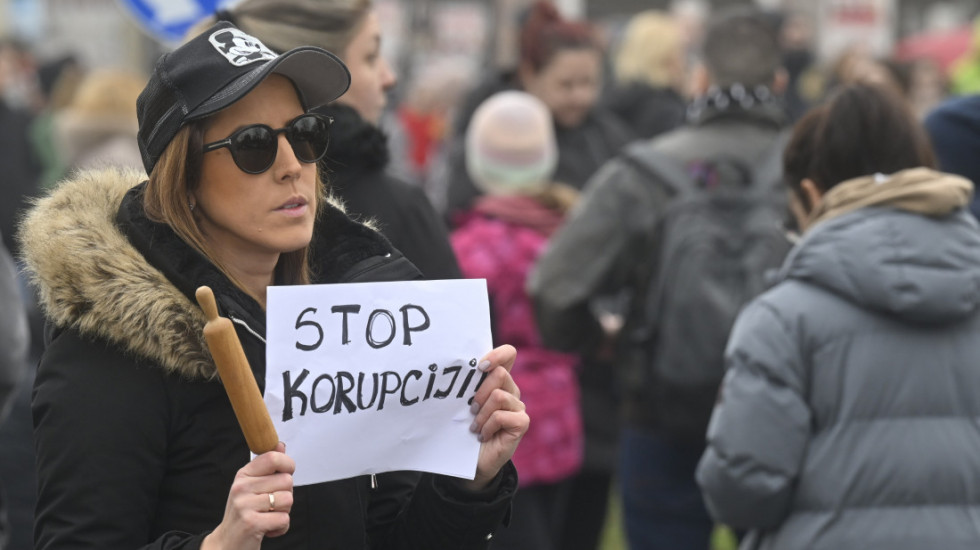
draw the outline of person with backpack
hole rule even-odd
[[[789,246],[782,230],[785,213],[785,194],[779,187],[779,156],[784,138],[784,113],[778,97],[783,85],[777,38],[764,18],[753,9],[724,12],[710,24],[703,48],[703,65],[698,72],[700,95],[691,106],[689,124],[653,139],[628,146],[620,155],[603,166],[587,185],[582,200],[536,265],[527,285],[536,305],[537,321],[545,344],[559,349],[589,351],[609,346],[610,334],[593,313],[594,298],[623,291],[632,296],[625,325],[618,336],[616,364],[624,397],[626,423],[621,442],[619,472],[627,535],[632,549],[707,549],[713,527],[693,475],[704,446],[704,432],[723,374],[723,353],[729,330],[739,308],[764,289],[765,271],[778,267]]]
[[[980,227],[969,211],[972,183],[958,176],[937,172],[926,134],[906,104],[890,90],[856,83],[842,88],[798,123],[785,153],[785,178],[803,235],[778,273],[776,285],[750,303],[737,318],[726,354],[726,374],[696,476],[714,518],[749,531],[742,548],[762,549],[909,550],[980,548],[976,511],[980,508],[980,435],[976,420],[980,405],[980,253]]]

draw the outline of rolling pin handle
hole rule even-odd
[[[205,314],[208,321],[211,321],[217,319],[218,315],[217,307],[214,295],[209,286],[201,286],[196,291],[195,295],[198,302]]]

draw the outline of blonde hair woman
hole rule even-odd
[[[614,59],[615,84],[605,99],[604,104],[626,124],[638,138],[650,138],[676,127],[684,122],[685,104],[682,96],[687,76],[686,47],[683,34],[677,21],[668,14],[655,10],[649,10],[640,13],[631,18],[625,29]]]

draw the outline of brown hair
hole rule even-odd
[[[371,0],[245,0],[228,11],[215,14],[231,20],[237,27],[260,40],[268,47],[277,52],[284,52],[297,47],[311,45],[321,47],[343,58],[345,50],[358,31],[372,8]],[[187,36],[197,35],[215,23],[218,18],[212,17],[195,26]]]
[[[145,191],[143,207],[148,218],[155,222],[167,224],[182,240],[210,261],[238,288],[261,302],[260,298],[253,295],[229,270],[219,259],[201,228],[188,202],[189,193],[200,185],[200,176],[203,159],[203,138],[207,119],[193,122],[181,129],[163,152],[150,175]],[[298,250],[281,254],[276,269],[277,280],[285,284],[305,284],[310,282],[312,276],[309,264],[309,245]],[[316,177],[317,199],[317,216],[322,210],[322,205],[326,199],[325,189],[318,172]]]
[[[786,182],[802,201],[806,201],[800,185],[804,178],[811,179],[823,191],[827,191],[843,181],[876,173],[890,174],[914,167],[935,167],[936,162],[926,133],[906,102],[891,89],[879,85],[851,84],[838,89],[822,106],[816,108],[797,122],[784,154],[784,171]]]
[[[570,49],[599,49],[591,27],[585,23],[568,21],[562,18],[556,7],[550,2],[540,0],[531,7],[520,33],[520,62],[527,65],[535,72],[539,72],[550,63],[557,53]]]
[[[725,87],[738,83],[748,87],[771,85],[777,72],[782,64],[780,47],[775,30],[762,12],[754,8],[735,7],[723,10],[709,22],[701,52],[703,60],[714,84]]]

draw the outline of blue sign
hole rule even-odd
[[[178,43],[183,40],[188,30],[194,25],[219,9],[231,7],[238,0],[117,0],[123,9],[132,16],[143,29],[159,40],[166,43]]]

